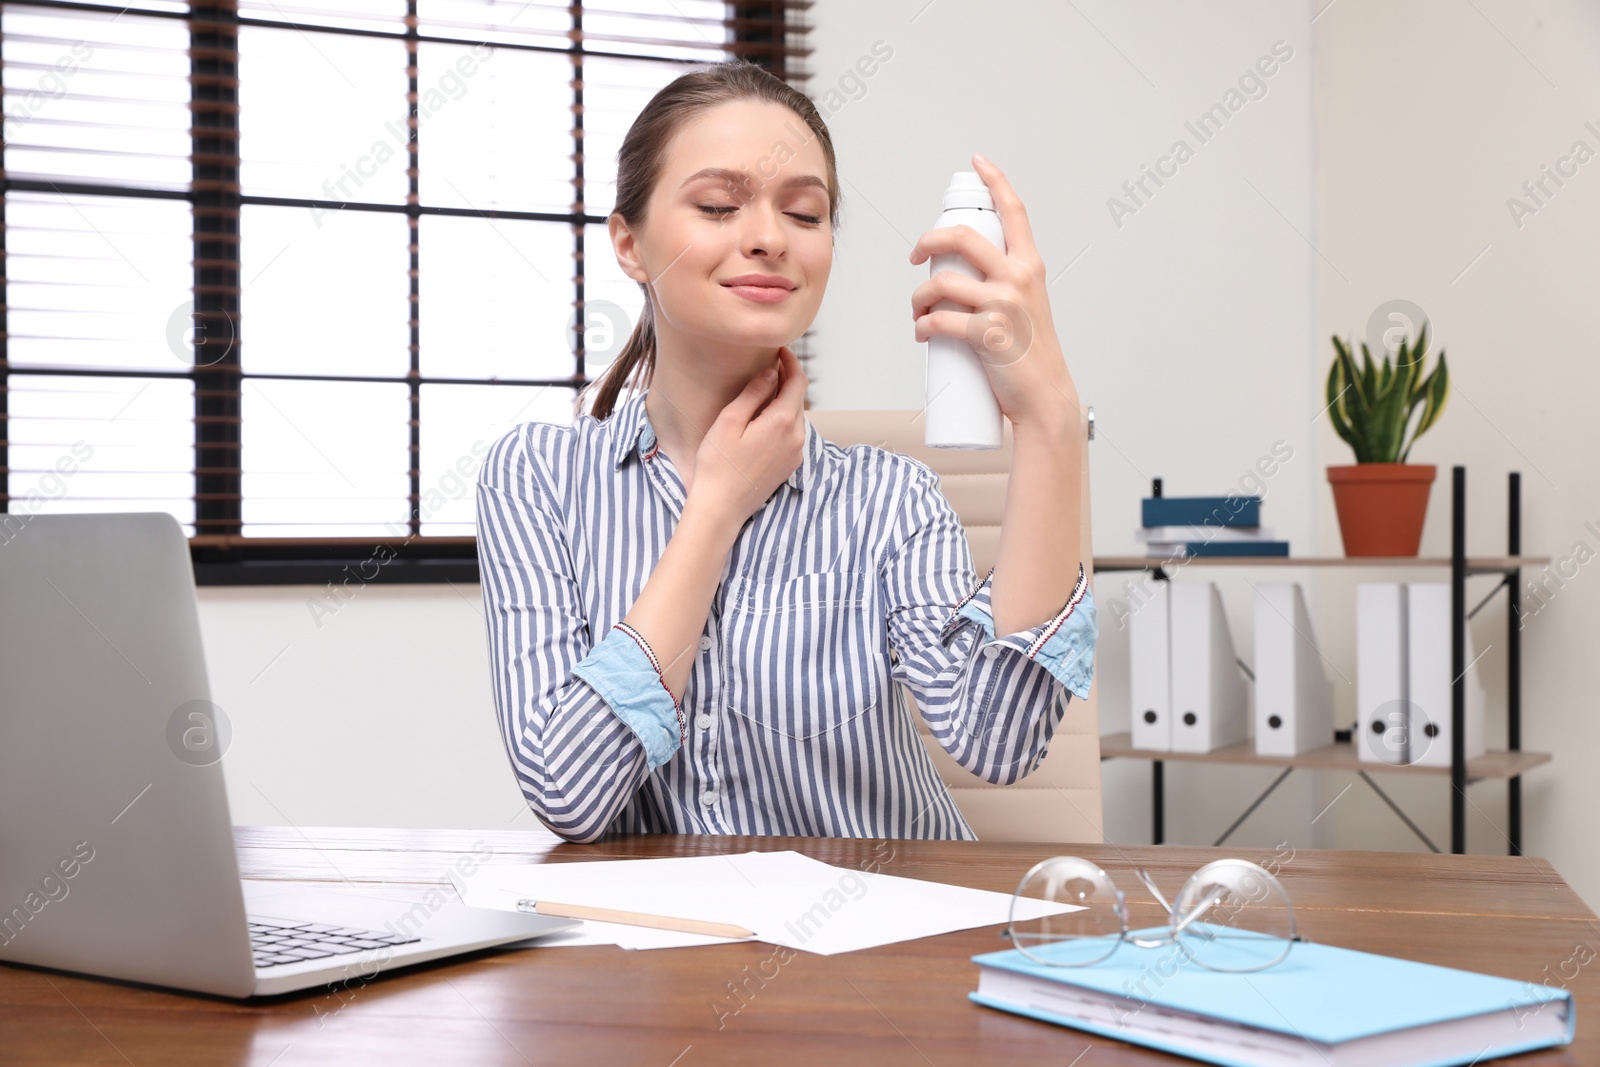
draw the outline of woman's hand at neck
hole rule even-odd
[[[685,514],[693,510],[739,529],[799,467],[805,453],[805,371],[800,370],[800,362],[786,343],[771,361],[751,369],[746,376],[707,376],[696,382],[669,378],[664,391],[659,373],[644,401],[652,428],[688,491]]]
[[[658,349],[645,403],[651,427],[661,446],[688,487],[694,474],[698,454],[709,431],[723,411],[769,368],[779,367],[779,388],[788,374],[781,355],[783,348],[731,346],[722,351],[710,351],[698,346],[692,354],[674,352],[670,337],[658,339]]]
[[[737,456],[763,470],[772,456],[748,454],[751,446],[760,451],[779,416],[800,432],[800,442],[805,442],[805,375],[789,345],[773,349],[729,349],[717,358],[703,352],[682,359],[659,351],[644,408],[656,438],[688,490],[693,487],[702,457],[708,450],[718,467]],[[743,442],[751,424],[780,393],[785,401],[751,441]],[[742,523],[799,464],[795,453],[795,462],[738,521]],[[762,379],[768,371],[776,372],[776,382]],[[706,446],[715,429],[719,431],[714,445]]]

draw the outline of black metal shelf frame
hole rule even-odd
[[[1521,752],[1521,603],[1519,583],[1521,544],[1521,472],[1508,473],[1507,552],[1511,559],[1506,565],[1469,563],[1466,548],[1466,468],[1458,464],[1451,469],[1451,549],[1450,558],[1452,675],[1451,698],[1451,853],[1462,854],[1466,852],[1466,789],[1474,781],[1468,778],[1465,745],[1466,676],[1468,667],[1466,652],[1467,622],[1501,591],[1507,592],[1507,750]],[[1521,774],[1507,776],[1507,822],[1508,854],[1522,856],[1522,807]],[[1151,759],[1152,842],[1165,843],[1165,760]],[[1433,852],[1441,851],[1363,768],[1356,773]],[[1288,765],[1214,843],[1220,846],[1296,768]],[[1470,575],[1501,574],[1501,581],[1469,611],[1466,599],[1466,580]],[[1170,580],[1160,566],[1166,561],[1152,559],[1147,569],[1156,580]],[[1248,558],[1239,558],[1238,565],[1249,566]]]

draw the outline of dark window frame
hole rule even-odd
[[[238,34],[241,26],[284,27],[284,23],[239,17],[235,0],[193,0],[187,13],[138,12],[140,16],[186,20],[190,27],[191,186],[187,192],[3,177],[5,145],[0,144],[0,294],[5,293],[5,195],[12,191],[177,199],[193,204],[193,289],[197,355],[192,369],[175,371],[17,367],[16,374],[187,379],[194,381],[195,432],[194,494],[196,534],[189,541],[198,585],[328,584],[345,588],[381,583],[478,582],[476,538],[421,535],[421,387],[426,384],[550,386],[580,391],[587,384],[582,331],[573,335],[574,373],[567,378],[493,379],[423,377],[421,372],[418,225],[422,215],[484,217],[494,220],[563,222],[572,228],[574,266],[583,264],[585,227],[608,220],[584,210],[582,57],[589,55],[693,67],[698,61],[654,57],[585,47],[582,2],[573,3],[573,41],[570,47],[496,43],[493,47],[570,56],[573,70],[573,211],[567,213],[504,211],[421,206],[419,194],[421,156],[410,170],[407,204],[381,204],[245,195],[241,191],[238,116]],[[240,215],[243,207],[257,205],[404,213],[412,230],[409,271],[411,305],[410,368],[405,377],[244,373],[233,338],[240,310]],[[402,383],[409,387],[409,531],[404,537],[263,537],[242,535],[241,388],[244,378]],[[724,47],[797,84],[808,77],[792,65],[810,50],[793,42],[810,27],[792,15],[810,8],[811,0],[735,0],[724,5],[732,40]],[[410,57],[409,93],[418,94],[416,53],[420,43],[462,43],[418,34],[416,0],[407,0],[406,28],[402,32],[315,27],[316,31],[405,40]],[[7,308],[0,298],[0,505],[9,503]],[[119,13],[118,5],[58,0],[18,0],[15,6]],[[580,268],[574,272],[574,307],[584,306],[584,278]],[[227,351],[213,358],[203,350],[208,338],[227,339]],[[408,150],[417,152],[417,123],[411,122]]]

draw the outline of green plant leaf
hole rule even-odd
[[[1400,450],[1401,437],[1404,431],[1408,397],[1406,391],[1402,387],[1403,375],[1398,374],[1373,405],[1368,425],[1368,449],[1373,458],[1369,462],[1397,462]]]
[[[1405,343],[1402,341],[1402,354],[1406,359],[1401,387],[1403,392],[1402,436],[1405,425],[1410,423],[1413,414],[1420,400],[1419,392],[1423,369],[1424,335],[1419,335],[1418,341],[1407,354]]]
[[[1411,403],[1414,409],[1415,405],[1423,401],[1425,392],[1431,380],[1431,375],[1425,377],[1422,373],[1422,368],[1427,346],[1427,327],[1425,323],[1420,332],[1414,351],[1418,362],[1417,370],[1411,391]]]
[[[1414,341],[1403,337],[1394,360],[1385,353],[1381,366],[1373,360],[1368,344],[1361,342],[1362,360],[1357,363],[1352,344],[1332,335],[1336,355],[1329,372],[1326,389],[1327,409],[1336,432],[1353,449],[1357,463],[1406,462],[1412,445],[1439,417],[1448,394],[1448,370],[1443,349],[1432,374],[1423,375],[1429,339],[1425,324]],[[1423,411],[1414,432],[1407,432],[1420,406]]]
[[[1365,340],[1361,344],[1363,359],[1360,375],[1357,379],[1358,385],[1362,392],[1363,398],[1369,407],[1376,402],[1378,392],[1377,385],[1377,376],[1374,363]]]
[[[1345,372],[1346,359],[1336,357],[1330,369],[1326,387],[1327,401],[1326,408],[1333,426],[1340,437],[1356,452],[1357,462],[1360,462],[1362,445],[1360,441],[1351,428],[1349,420],[1342,406],[1343,397],[1350,384]],[[1339,346],[1339,339],[1334,337],[1335,345]]]
[[[1416,343],[1408,349],[1401,387],[1405,396],[1400,406],[1395,444],[1396,450],[1395,462],[1404,462],[1409,446],[1406,442],[1406,432],[1418,407],[1423,401],[1421,386],[1423,378],[1423,354],[1425,343],[1425,331],[1420,333]],[[1405,351],[1406,346],[1403,341],[1401,350]]]
[[[1407,339],[1402,336],[1396,360],[1392,362],[1386,352],[1379,378],[1380,385],[1372,399],[1367,427],[1367,450],[1371,457],[1370,462],[1397,462],[1409,410],[1411,379],[1416,367]]]
[[[1362,390],[1357,366],[1349,346],[1335,336],[1334,341],[1338,355],[1336,361],[1339,365],[1339,387],[1329,402],[1337,410],[1350,431],[1351,436],[1348,440],[1354,450],[1357,463],[1369,462],[1369,438],[1367,427],[1369,415],[1368,404]]]
[[[1388,352],[1385,347],[1378,375],[1378,386],[1376,396],[1381,396],[1392,382],[1399,368],[1392,362]],[[1402,338],[1399,354],[1402,365],[1405,358],[1405,339]]]
[[[1417,439],[1435,423],[1445,407],[1449,389],[1448,370],[1444,349],[1440,351],[1437,365],[1426,381],[1420,387],[1426,402],[1421,419],[1402,455],[1402,463]]]
[[[1347,343],[1334,335],[1333,340],[1336,350],[1336,359],[1344,363],[1344,383],[1353,389],[1360,389],[1359,365],[1354,356],[1354,349]]]

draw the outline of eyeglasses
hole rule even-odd
[[[1168,930],[1156,937],[1130,932],[1126,897],[1100,867],[1079,857],[1058,857],[1041,861],[1025,874],[1013,895],[1006,934],[1015,948],[1031,961],[1050,966],[1086,966],[1105,961],[1125,940],[1143,949],[1175,945],[1187,958],[1208,969],[1225,972],[1251,972],[1271,967],[1286,958],[1297,937],[1291,902],[1285,889],[1272,873],[1250,861],[1226,858],[1206,864],[1191,876],[1170,904],[1144,868],[1135,868],[1136,875],[1169,915]],[[1038,901],[1076,906],[1071,912],[1034,917]]]

